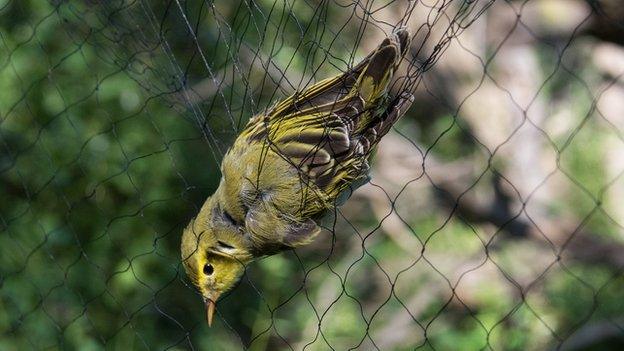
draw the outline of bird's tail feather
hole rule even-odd
[[[353,93],[358,95],[364,100],[365,108],[369,105],[376,103],[378,99],[384,96],[388,88],[390,81],[409,45],[409,33],[404,29],[398,29],[389,37],[385,39],[371,55],[364,60],[366,64],[357,81],[353,88]]]
[[[275,118],[282,116],[291,116],[316,111],[333,110],[335,104],[347,98],[361,97],[365,106],[378,102],[379,98],[385,95],[389,83],[402,58],[406,52],[409,45],[409,32],[405,29],[401,28],[394,31],[392,35],[383,40],[381,44],[358,64],[350,70],[340,75],[322,80],[302,91],[291,96],[272,108],[268,114]]]

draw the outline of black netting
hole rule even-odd
[[[86,1],[0,0],[0,349],[113,349],[474,350],[615,350],[624,347],[624,204],[624,11],[616,0],[473,0],[363,1],[322,0],[254,1]],[[415,103],[378,146],[372,158],[371,179],[337,210],[334,220],[311,245],[250,263],[240,284],[219,301],[214,324],[208,329],[201,297],[185,274],[180,255],[180,233],[220,182],[219,161],[251,116],[264,112],[276,102],[316,82],[349,69],[397,27],[408,27],[413,39],[391,92],[413,91]]]

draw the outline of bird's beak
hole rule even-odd
[[[219,296],[218,294],[212,294],[212,296],[205,298],[206,314],[207,322],[209,327],[211,326],[215,309],[216,307],[216,302]]]

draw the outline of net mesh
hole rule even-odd
[[[358,1],[326,0],[248,1],[0,1],[0,345],[0,349],[117,349],[470,350],[617,349],[624,346],[623,276],[624,116],[624,13],[616,0],[478,0]],[[219,184],[221,158],[251,116],[265,111],[277,101],[327,77],[347,71],[397,27],[405,26],[412,32],[412,43],[392,91],[412,90],[416,102],[379,145],[372,159],[371,179],[337,210],[335,221],[312,244],[249,264],[240,284],[220,300],[213,328],[207,328],[202,298],[185,275],[179,248],[181,231]]]

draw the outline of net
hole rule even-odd
[[[622,117],[624,54],[622,46],[624,14],[615,0],[486,0],[353,1],[333,0],[243,1],[22,1],[0,0],[0,339],[0,349],[117,349],[470,350],[617,349],[624,345],[623,264],[624,124]],[[202,299],[185,274],[180,257],[180,233],[219,184],[221,158],[251,116],[265,112],[278,101],[321,80],[348,70],[390,33],[402,25],[411,31],[412,43],[390,92],[412,91],[416,98],[411,108],[381,142],[371,160],[371,179],[337,210],[334,220],[312,244],[249,264],[241,283],[219,301],[214,326],[207,328]]]

